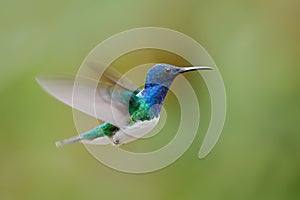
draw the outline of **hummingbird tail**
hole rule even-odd
[[[60,147],[64,145],[81,141],[81,142],[86,143],[92,143],[94,142],[89,142],[97,138],[106,136],[104,133],[103,129],[108,129],[109,132],[111,128],[112,130],[116,129],[116,127],[108,123],[105,123],[93,129],[81,134],[77,136],[72,137],[61,141],[57,141],[56,144],[57,147]],[[101,142],[99,143],[103,144],[105,143]],[[105,140],[106,142],[107,144],[107,140]],[[95,142],[96,143],[100,141]]]
[[[57,141],[56,144],[57,147],[60,147],[64,145],[77,142],[82,140],[82,137],[80,136],[75,136],[67,139],[65,139],[61,141]]]

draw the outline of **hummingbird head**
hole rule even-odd
[[[213,69],[213,68],[205,66],[184,67],[179,67],[167,64],[156,64],[148,71],[146,79],[146,85],[156,84],[160,84],[165,86],[165,87],[169,88],[173,81],[176,77],[178,75],[185,72],[197,70],[209,70]]]

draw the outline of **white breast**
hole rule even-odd
[[[132,125],[119,130],[112,138],[113,143],[116,145],[120,145],[128,143],[140,138],[144,136],[150,132],[157,124],[159,120],[159,117],[153,119],[148,121],[149,120],[143,121],[139,121]]]

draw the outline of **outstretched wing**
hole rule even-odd
[[[128,102],[133,92],[133,91],[117,85],[114,85],[85,78],[77,78],[70,76],[57,75],[55,76],[40,76],[36,78],[41,87],[54,97],[66,104],[80,111],[96,118],[110,123],[119,127],[123,127],[128,125],[129,116]]]

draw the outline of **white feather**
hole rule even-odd
[[[113,143],[111,139],[112,138],[110,138],[106,136],[102,137],[101,137],[91,140],[83,140],[79,142],[86,144],[99,145],[104,145],[111,144]]]
[[[151,120],[141,121],[139,121],[130,126],[128,126],[119,130],[113,137],[112,140],[114,144],[119,145],[125,144],[133,141],[137,139],[141,138],[150,132],[157,124],[159,120],[159,117],[158,117]]]

